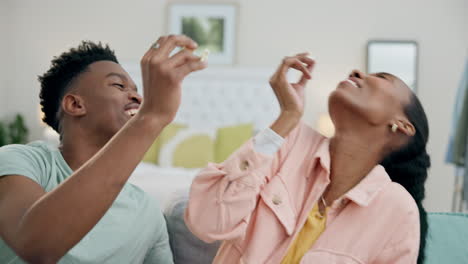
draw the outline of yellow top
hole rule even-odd
[[[307,251],[312,247],[315,242],[319,237],[324,230],[326,226],[326,212],[323,216],[320,214],[318,204],[316,204],[309,214],[306,221],[304,225],[297,236],[294,242],[290,246],[286,255],[282,260],[281,264],[291,264],[300,263],[300,261]]]

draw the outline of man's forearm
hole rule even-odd
[[[19,245],[23,248],[27,248],[31,257],[45,257],[53,261],[57,261],[86,235],[96,224],[111,206],[131,174],[157,136],[166,125],[153,117],[142,116],[137,114],[95,155],[60,185],[37,201],[25,214],[19,224],[18,231]]]

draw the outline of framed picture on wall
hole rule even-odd
[[[175,3],[169,5],[168,34],[184,34],[192,38],[199,44],[199,48],[197,52],[201,53],[207,48],[210,52],[208,62],[211,64],[221,64],[228,65],[234,63],[235,49],[236,22],[237,8],[235,4],[181,4]]]
[[[368,41],[367,50],[367,73],[386,72],[393,74],[401,79],[415,92],[417,91],[418,63],[418,45],[416,41],[374,40]]]

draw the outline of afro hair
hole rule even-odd
[[[41,84],[40,96],[39,94],[41,108],[43,113],[43,121],[60,134],[60,120],[59,113],[61,102],[69,86],[74,79],[86,70],[89,65],[98,61],[109,61],[118,62],[113,50],[110,49],[108,45],[103,46],[100,42],[96,44],[90,41],[82,41],[77,48],[72,48],[68,51],[63,53],[59,56],[53,58],[50,69],[37,79]]]

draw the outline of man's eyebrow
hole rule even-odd
[[[120,78],[126,81],[128,81],[127,77],[124,75],[119,73],[113,72],[108,73],[105,77],[107,78],[113,76],[119,77]]]

